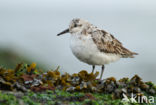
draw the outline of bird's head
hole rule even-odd
[[[91,24],[87,21],[79,18],[76,18],[72,20],[69,25],[69,28],[63,31],[58,34],[57,35],[57,36],[62,35],[66,33],[72,33],[70,34],[80,32],[85,28]]]

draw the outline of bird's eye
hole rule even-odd
[[[77,27],[77,24],[74,24],[74,27]]]

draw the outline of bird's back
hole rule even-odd
[[[136,53],[131,51],[124,47],[123,46],[121,42],[117,40],[114,36],[107,32],[103,30],[99,29],[95,27],[96,29],[93,30],[95,31],[92,31],[91,35],[93,40],[97,47],[101,52],[114,54],[118,54],[125,58],[126,56],[126,58],[129,57],[133,58],[135,54],[136,55],[138,54]]]

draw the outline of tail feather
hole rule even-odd
[[[127,52],[123,54],[122,57],[125,58],[134,58],[134,55],[138,55],[138,53],[134,52],[129,51],[131,50],[126,49],[125,51]]]
[[[126,57],[129,58],[134,58],[135,56],[133,55],[138,55],[138,53],[132,52],[131,54]]]
[[[134,54],[132,55],[137,55],[139,54],[135,52],[131,52]]]

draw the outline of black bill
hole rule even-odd
[[[57,36],[60,36],[61,35],[69,32],[69,29],[67,29],[57,34]]]

